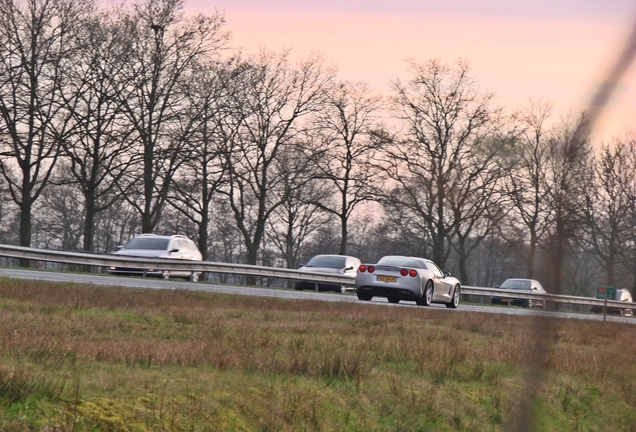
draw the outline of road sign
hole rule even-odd
[[[615,300],[616,298],[616,288],[606,287],[602,287],[598,289],[597,293],[596,298],[600,299]]]

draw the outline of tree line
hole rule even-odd
[[[388,253],[429,257],[456,274],[465,285],[493,286],[507,277],[539,278],[550,292],[588,295],[600,285],[634,288],[636,271],[636,139],[628,134],[609,143],[575,142],[586,113],[558,119],[547,100],[536,100],[511,111],[497,105],[494,93],[482,89],[465,60],[450,65],[438,59],[409,62],[408,79],[391,81],[389,95],[377,96],[367,84],[339,79],[336,70],[315,53],[298,60],[289,51],[248,54],[229,48],[229,33],[222,13],[185,16],[183,0],[143,0],[106,8],[91,0],[0,0],[0,239],[1,243],[92,252],[110,252],[138,233],[184,233],[195,240],[206,260],[295,267],[316,253],[352,254],[370,262]]]

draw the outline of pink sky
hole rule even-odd
[[[380,94],[388,94],[390,80],[407,77],[405,59],[412,58],[421,62],[436,57],[453,64],[460,57],[469,61],[483,89],[495,92],[499,103],[511,110],[523,105],[528,99],[542,98],[555,102],[555,116],[576,113],[583,109],[636,21],[636,3],[630,0],[436,0],[338,0],[325,0],[318,2],[303,2],[288,0],[186,0],[187,12],[212,12],[215,8],[224,13],[232,36],[231,45],[250,53],[262,47],[275,52],[289,47],[297,57],[320,51],[328,63],[337,66],[341,78],[368,82]],[[636,115],[636,67],[632,67],[600,121],[594,136],[599,140],[606,140],[632,129]]]

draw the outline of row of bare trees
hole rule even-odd
[[[290,51],[246,54],[228,49],[229,36],[222,14],[184,16],[182,0],[144,0],[106,10],[90,0],[0,0],[0,242],[107,253],[139,232],[183,233],[195,239],[206,259],[294,267],[314,253],[353,254],[370,261],[388,253],[425,255],[457,273],[464,284],[493,285],[510,276],[537,278],[558,291],[587,294],[598,285],[633,286],[636,275],[636,140],[629,136],[597,148],[587,141],[573,150],[574,135],[584,116],[572,120],[555,118],[550,102],[534,100],[511,115],[497,105],[493,94],[482,90],[465,60],[450,66],[439,60],[411,61],[408,80],[392,82],[389,96],[379,97],[365,84],[338,79],[336,71],[315,54],[297,61]]]

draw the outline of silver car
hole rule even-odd
[[[323,255],[317,255],[313,257],[304,265],[300,267],[299,272],[313,272],[331,274],[347,277],[351,279],[351,284],[347,285],[318,283],[318,291],[334,291],[344,293],[349,287],[353,289],[355,282],[356,271],[362,262],[357,258],[352,256],[325,254]],[[308,281],[296,281],[294,287],[297,290],[309,289],[316,290],[316,283]]]
[[[433,303],[443,303],[450,308],[457,308],[460,302],[461,286],[459,280],[453,277],[447,272],[443,272],[433,261],[417,257],[395,256],[385,256],[375,264],[363,264],[358,268],[355,282],[357,295],[360,300],[369,301],[374,297],[386,297],[390,303],[398,303],[402,300],[415,301],[418,305],[427,306]]]
[[[152,258],[165,258],[202,261],[202,255],[194,242],[185,236],[179,235],[164,236],[152,234],[142,234],[130,240],[126,245],[118,247],[118,250],[113,255],[122,256]],[[184,271],[180,272],[174,271],[168,271],[150,268],[145,269],[122,267],[110,267],[108,272],[112,274],[127,275],[143,275],[159,277],[166,279],[173,277],[184,278],[194,282],[199,280],[201,273],[199,272]]]

